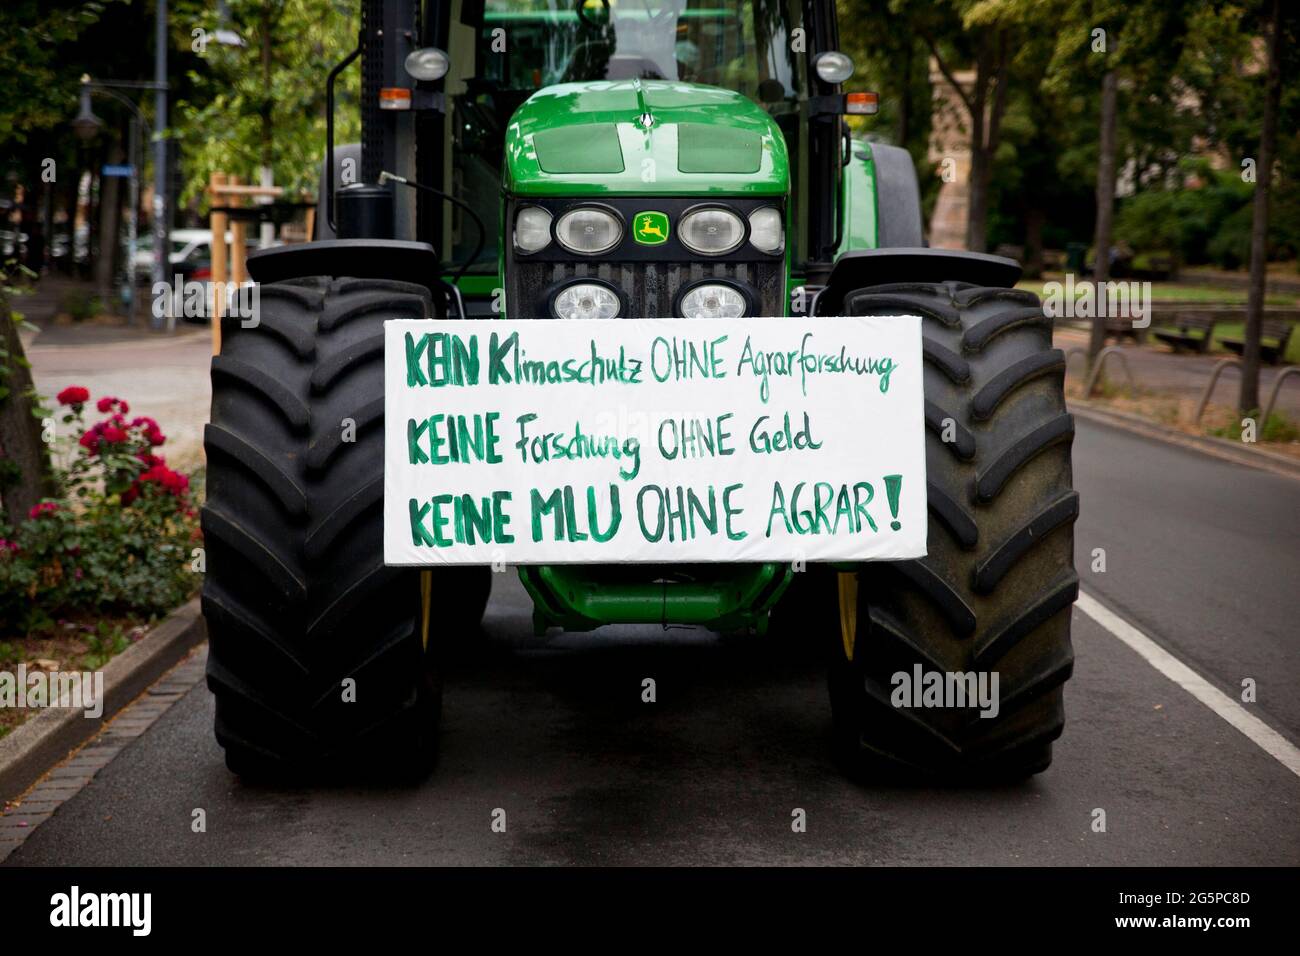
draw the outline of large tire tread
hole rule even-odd
[[[202,602],[210,637],[208,684],[216,698],[216,734],[234,771],[258,776],[347,775],[364,766],[368,775],[420,773],[433,763],[441,698],[438,661],[421,647],[418,571],[384,566],[382,551],[383,395],[383,321],[393,318],[424,319],[433,313],[428,290],[401,282],[309,277],[261,286],[258,324],[245,328],[234,314],[222,319],[223,352],[213,359],[213,405],[204,443],[209,462],[207,498],[202,514],[207,563]],[[355,701],[343,700],[346,679],[355,681]],[[349,418],[356,432],[343,437]]]
[[[837,753],[853,776],[965,781],[1022,777],[1046,769],[1064,722],[1063,687],[1074,666],[1069,633],[1070,606],[1078,595],[1071,528],[1078,515],[1078,496],[1072,489],[1070,450],[1075,428],[1063,396],[1064,356],[1051,344],[1051,323],[1030,293],[951,282],[898,284],[864,289],[845,297],[848,315],[920,314],[924,339],[927,479],[931,517],[927,556],[913,561],[864,565],[858,573],[859,617],[852,662],[846,658],[838,630],[827,637]],[[999,714],[986,720],[973,708],[899,708],[891,704],[891,675],[919,664],[927,671],[997,671],[1000,683]]]

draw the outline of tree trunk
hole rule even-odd
[[[95,267],[95,280],[97,291],[105,308],[111,310],[113,284],[119,240],[121,177],[101,177],[100,201],[99,252]],[[123,162],[123,152],[120,144],[114,143],[109,152],[109,163],[115,165]]]
[[[1105,345],[1107,319],[1102,290],[1102,286],[1109,278],[1116,167],[1117,81],[1115,70],[1108,70],[1103,78],[1101,104],[1098,166],[1096,192],[1095,262],[1093,274],[1095,307],[1089,345],[1089,365],[1093,362]]]
[[[32,380],[7,298],[0,292],[0,361],[4,366],[3,384],[9,390],[0,400],[0,513],[9,524],[16,524],[25,520],[31,508],[42,499],[56,494],[51,468],[48,448],[42,440],[42,423],[34,416],[31,402]]]
[[[972,144],[971,163],[968,184],[968,217],[966,239],[966,249],[976,252],[984,252],[986,245],[987,211],[987,200],[989,177],[987,172],[988,156],[983,147]]]
[[[971,137],[971,169],[968,185],[968,217],[966,246],[969,251],[983,252],[987,250],[987,225],[990,190],[994,160],[999,142],[1001,120],[1005,109],[1009,81],[1008,53],[1009,35],[1004,30],[995,36],[985,37],[976,60],[976,77],[974,95],[967,103],[972,122]],[[993,95],[992,106],[988,107],[990,89]]]
[[[1043,274],[1043,232],[1046,220],[1046,212],[1037,206],[1026,209],[1025,223],[1024,274],[1026,278],[1038,278]]]
[[[1241,386],[1238,406],[1242,415],[1250,414],[1259,408],[1260,343],[1266,278],[1268,209],[1272,168],[1275,152],[1277,118],[1281,85],[1280,48],[1280,0],[1274,0],[1271,7],[1266,89],[1253,207],[1249,288],[1242,358]]]

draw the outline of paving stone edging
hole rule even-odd
[[[1240,442],[1208,436],[1194,435],[1153,422],[1139,416],[1102,407],[1095,403],[1070,398],[1067,403],[1070,412],[1080,417],[1195,450],[1226,460],[1271,472],[1285,477],[1300,480],[1300,460],[1256,447],[1249,447]]]
[[[104,668],[104,706],[100,718],[86,718],[81,710],[60,708],[43,709],[0,740],[0,804],[18,796],[72,751],[95,735],[103,726],[206,638],[206,630],[198,599],[194,598],[171,614],[140,640],[108,662]]]

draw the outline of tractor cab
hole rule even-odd
[[[565,210],[546,203],[564,198],[608,201],[625,241],[594,252],[606,260],[654,263],[697,251],[677,243],[676,218],[701,201],[764,196],[780,210],[780,242],[755,258],[725,247],[701,252],[727,262],[778,262],[779,278],[749,270],[745,296],[766,314],[787,314],[791,276],[824,282],[845,232],[841,208],[846,172],[843,82],[852,74],[852,61],[837,51],[833,4],[795,0],[455,0],[425,4],[415,17],[407,3],[366,4],[364,31],[403,38],[383,45],[382,67],[363,72],[363,180],[374,183],[382,170],[391,170],[458,198],[469,210],[428,192],[400,190],[396,197],[396,238],[425,240],[440,252],[448,274],[465,269],[459,284],[471,312],[531,316],[541,280],[521,264],[557,262],[557,256],[519,246],[518,212],[533,198],[552,216],[552,229]],[[672,315],[680,285],[675,279],[634,274],[627,281],[656,290],[644,299],[611,280],[639,315]],[[663,210],[670,231],[658,242],[639,242],[630,218],[640,212],[635,199],[646,194],[695,201]],[[406,65],[432,49],[445,72],[435,79],[417,79]],[[525,240],[543,228],[540,212],[525,212]],[[708,219],[715,228],[736,229],[725,217]],[[771,213],[762,213],[760,229],[772,233]],[[585,253],[568,251],[566,257],[581,264]],[[498,288],[505,289],[505,302],[491,300]],[[753,202],[733,211],[748,217]]]

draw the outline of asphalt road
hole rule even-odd
[[[1032,864],[1209,866],[1300,863],[1300,778],[1081,612],[1075,611],[1076,674],[1067,688],[1068,722],[1050,770],[1027,782],[1002,788],[873,788],[847,783],[831,765],[827,746],[830,718],[821,669],[814,661],[781,658],[765,643],[723,640],[709,633],[648,628],[540,639],[531,636],[528,601],[512,575],[496,579],[484,652],[456,666],[446,692],[441,765],[423,785],[397,789],[267,789],[244,785],[226,771],[211,733],[212,699],[199,685],[123,751],[9,857],[7,864]],[[1293,741],[1300,739],[1297,573],[1300,569],[1300,484],[1080,421],[1076,449],[1076,482],[1084,501],[1076,536],[1084,587],[1235,699],[1243,676],[1258,680],[1259,702],[1248,707]],[[648,675],[657,681],[658,703],[642,704],[639,683]],[[1106,573],[1088,571],[1096,547],[1106,549]],[[192,811],[206,810],[207,833],[191,832]],[[806,810],[807,832],[791,832],[793,809]],[[1091,829],[1097,807],[1106,811],[1106,833]],[[492,814],[506,812],[506,833],[492,832]]]

